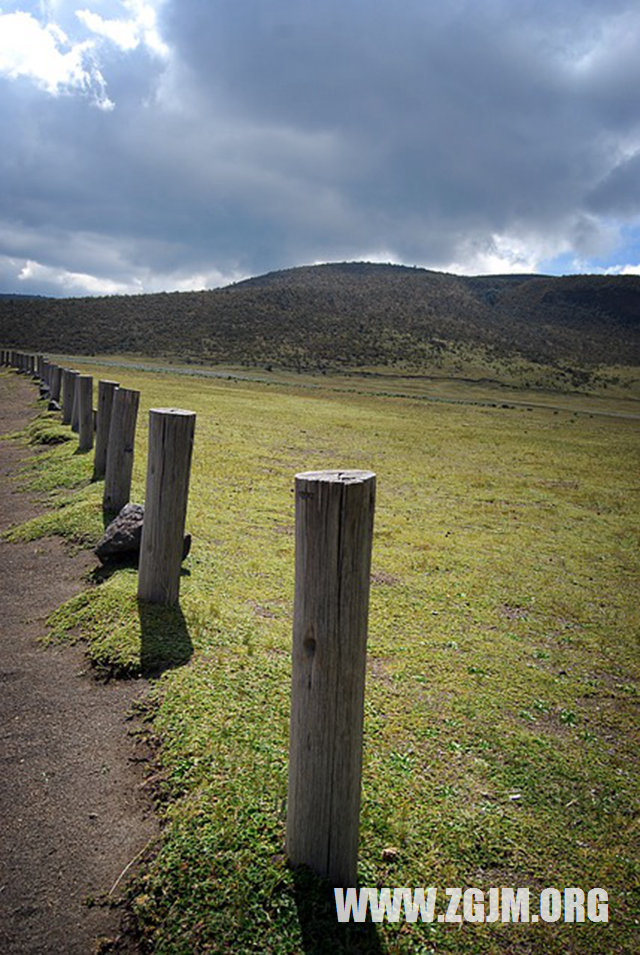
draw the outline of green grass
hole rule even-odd
[[[124,570],[65,605],[52,618],[54,637],[82,635],[95,666],[118,673],[165,672],[153,682],[148,717],[157,740],[164,840],[136,886],[134,909],[150,950],[157,953],[294,952],[479,953],[635,953],[638,865],[638,490],[638,422],[589,414],[589,398],[571,411],[521,407],[458,405],[330,390],[200,378],[86,366],[88,372],[142,389],[132,500],[143,500],[148,407],[173,405],[198,412],[187,526],[194,540],[181,583],[180,611],[147,613],[135,598],[135,570]],[[606,887],[610,895],[610,925],[394,925],[342,928],[315,879],[289,871],[283,855],[293,586],[293,475],[299,471],[336,467],[371,468],[378,480],[369,635],[359,872],[361,885],[454,886]],[[39,452],[26,473],[51,497],[55,510],[19,533],[61,532],[75,542],[93,540],[100,529],[100,484],[89,485],[90,456],[74,455],[72,443]]]
[[[60,415],[42,410],[26,428],[23,435],[29,445],[37,449],[35,454],[19,467],[17,477],[22,487],[36,493],[53,508],[29,521],[9,529],[4,535],[7,540],[32,540],[44,536],[62,536],[75,546],[95,546],[105,528],[102,519],[102,486],[90,484],[93,462],[92,454],[78,452],[76,437],[69,427],[60,424]]]

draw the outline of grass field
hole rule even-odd
[[[517,402],[493,402],[491,389],[474,405],[465,384],[450,385],[444,402],[369,394],[335,381],[264,383],[188,376],[74,362],[74,367],[142,391],[132,499],[143,501],[148,408],[174,406],[195,410],[197,418],[187,529],[194,536],[177,611],[138,609],[135,570],[121,570],[60,609],[52,619],[54,637],[82,634],[95,666],[129,676],[173,665],[154,681],[144,722],[158,746],[155,788],[165,823],[164,839],[138,881],[133,905],[149,951],[157,953],[295,953],[300,952],[491,953],[629,953],[638,952],[640,864],[638,832],[638,598],[639,464],[638,421],[615,416],[631,406],[612,399],[520,393]],[[293,579],[293,476],[299,471],[337,467],[372,469],[378,482],[369,631],[359,877],[364,886],[529,886],[533,897],[545,886],[605,887],[610,898],[609,924],[422,924],[338,925],[331,899],[311,876],[289,871],[283,855],[286,784]],[[20,537],[57,532],[85,546],[102,531],[101,484],[90,484],[91,456],[75,454],[75,439],[39,451],[21,477],[50,497],[49,514],[13,532]],[[45,418],[40,435],[57,425]]]

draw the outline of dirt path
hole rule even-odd
[[[132,703],[146,693],[145,681],[98,684],[89,672],[82,647],[41,648],[36,639],[44,633],[44,618],[62,602],[83,588],[82,574],[96,563],[87,552],[72,557],[61,541],[48,539],[24,544],[0,543],[0,820],[0,952],[4,955],[32,955],[49,952],[58,955],[87,955],[100,949],[97,937],[119,939],[115,951],[135,952],[133,942],[120,932],[120,909],[86,905],[84,899],[106,895],[126,866],[157,833],[157,822],[142,790],[145,751],[137,749],[126,718]],[[42,510],[15,482],[15,469],[27,452],[14,441],[0,441],[0,532]],[[35,412],[36,386],[21,377],[0,372],[0,434],[22,427]]]

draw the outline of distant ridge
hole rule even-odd
[[[549,365],[640,365],[640,276],[577,275],[560,277],[524,274],[467,277],[403,266],[357,262],[307,266],[272,272],[212,291],[63,299],[0,296],[0,340],[4,345],[60,352],[93,354],[121,352],[171,356],[206,362],[268,364],[301,369],[388,367],[419,370],[429,368],[455,349],[480,348],[488,357],[518,359]]]

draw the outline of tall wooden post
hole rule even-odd
[[[129,502],[134,452],[135,434],[140,393],[136,390],[118,388],[115,392],[113,401],[108,443],[105,479],[103,498],[103,507],[107,512],[117,513]]]
[[[62,395],[63,399],[62,412],[62,420],[63,424],[71,425],[73,404],[75,389],[75,379],[78,375],[78,372],[67,369],[63,369],[62,386]]]
[[[118,386],[117,382],[106,380],[100,380],[98,384],[97,417],[93,479],[98,480],[104,477],[106,469],[107,449],[114,394]]]
[[[289,779],[287,813],[287,855],[292,865],[307,865],[336,886],[356,886],[369,583],[375,496],[375,474],[367,471],[323,471],[296,475],[296,541]]]
[[[61,370],[60,366],[53,364],[50,369],[50,395],[51,399],[57,402],[60,402],[61,381]]]
[[[145,509],[141,541],[138,587],[138,598],[151,602],[172,605],[178,600],[190,471],[196,415],[192,412],[179,409],[151,409],[149,419],[149,437]]]
[[[79,431],[79,395],[78,380],[80,376],[80,372],[76,372],[73,381],[74,390],[73,395],[71,419],[71,430],[77,434]]]
[[[79,439],[78,450],[83,451],[90,450],[93,446],[93,377],[80,374],[76,380],[76,387],[78,411],[78,427]]]

